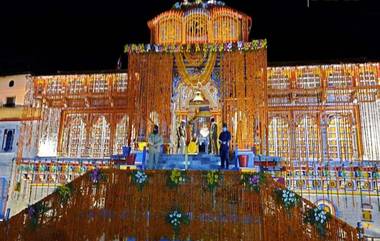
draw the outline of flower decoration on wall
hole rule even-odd
[[[260,191],[260,187],[265,181],[265,175],[261,172],[259,173],[255,173],[251,174],[246,173],[242,174],[241,178],[241,182],[247,190],[258,192]]]
[[[132,181],[137,187],[139,191],[142,191],[144,186],[149,183],[149,177],[145,172],[141,170],[137,170],[132,172]]]
[[[178,187],[178,186],[186,183],[188,179],[188,178],[185,171],[182,171],[177,169],[173,169],[169,174],[167,180],[167,184],[170,188],[174,188]]]
[[[221,181],[223,178],[223,177],[222,173],[218,170],[217,171],[213,170],[214,171],[208,171],[206,175],[205,174],[207,184],[209,191],[213,191],[219,186]]]
[[[35,230],[39,225],[39,221],[42,215],[49,210],[46,205],[45,205],[41,202],[39,202],[35,204],[28,207],[28,226],[33,230]]]
[[[90,178],[93,184],[99,184],[100,182],[105,180],[105,177],[102,171],[100,170],[102,169],[97,168],[93,170],[90,174]]]
[[[73,192],[73,188],[71,184],[69,184],[67,185],[58,187],[56,190],[59,196],[60,203],[63,205],[67,204],[67,203],[71,197]]]
[[[289,210],[297,206],[300,202],[300,197],[295,193],[287,189],[276,189],[274,192],[277,202],[281,204],[281,205],[285,207],[285,209]]]
[[[254,40],[250,42],[234,42],[224,43],[196,44],[174,45],[172,44],[168,45],[146,44],[127,44],[124,48],[124,52],[132,54],[136,53],[138,54],[155,52],[156,53],[179,53],[194,52],[198,53],[201,52],[206,53],[213,52],[238,51],[245,52],[250,51],[254,51],[267,48],[267,39],[262,39],[260,40]]]
[[[321,207],[317,207],[313,209],[307,209],[305,213],[304,221],[305,223],[309,223],[315,226],[318,232],[321,236],[325,236],[326,234],[326,227],[328,222],[331,218],[331,214],[327,212],[325,212]]]
[[[187,225],[190,223],[190,219],[188,215],[182,212],[178,209],[174,209],[167,214],[166,219],[167,223],[171,226],[174,232],[176,237],[178,236],[182,225]]]

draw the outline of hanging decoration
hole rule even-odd
[[[232,52],[236,51],[239,52],[243,52],[254,51],[267,48],[267,42],[266,38],[261,40],[254,40],[250,42],[234,42],[226,43],[204,44],[196,44],[174,45],[167,45],[145,44],[129,44],[125,45],[124,49],[124,53],[128,53],[130,54],[134,53],[138,54],[147,53],[179,53],[188,52],[186,53],[194,52],[198,53],[199,52],[207,53],[211,52],[213,53],[220,52]]]
[[[201,7],[205,8],[215,6],[224,6],[226,5],[225,2],[221,1],[210,1],[206,2],[200,1],[199,0],[194,2],[185,1],[181,2],[177,2],[173,5],[173,9],[186,9],[194,7]]]
[[[209,81],[215,65],[217,55],[214,53],[210,53],[209,55],[203,71],[199,74],[189,74],[186,66],[184,62],[183,57],[181,53],[176,53],[175,56],[179,74],[185,83],[190,86],[196,87],[200,87],[206,85]]]

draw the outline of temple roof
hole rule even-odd
[[[148,22],[148,25],[151,31],[151,43],[156,44],[168,44],[221,43],[236,42],[241,41],[245,42],[249,41],[249,34],[252,23],[252,18],[242,12],[236,10],[227,6],[221,1],[210,0],[206,2],[201,0],[191,1],[184,0],[184,1],[175,3],[172,9],[163,12]]]

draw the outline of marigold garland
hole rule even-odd
[[[228,43],[212,44],[199,44],[177,45],[167,45],[145,44],[129,44],[125,45],[124,50],[125,53],[172,53],[195,52],[221,52],[240,51],[244,52],[249,51],[255,51],[261,49],[267,49],[267,39],[261,39],[259,40],[254,40],[250,42],[244,42],[240,41],[236,43],[231,43],[233,42]]]

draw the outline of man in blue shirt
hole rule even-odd
[[[231,133],[228,131],[226,122],[223,125],[223,130],[219,137],[220,149],[221,165],[221,169],[227,168],[226,169],[230,168],[229,167],[229,152],[231,137]]]

